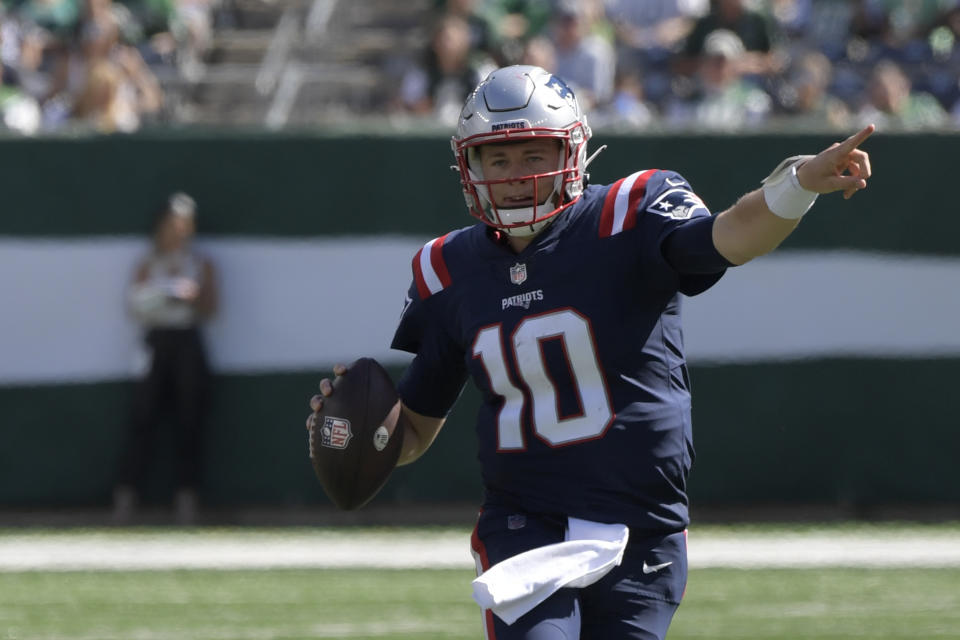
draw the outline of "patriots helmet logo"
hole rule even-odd
[[[575,99],[574,93],[564,81],[556,75],[552,75],[545,86],[553,89],[562,98],[569,102]]]
[[[702,210],[704,215],[710,215],[709,209],[697,195],[685,188],[672,188],[661,194],[647,207],[647,211],[676,219],[687,219],[693,217],[698,210]]]

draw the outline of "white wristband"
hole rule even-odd
[[[769,210],[779,217],[786,219],[799,219],[810,209],[819,194],[815,192],[804,189],[800,184],[797,177],[797,167],[813,157],[808,155],[790,157],[780,163],[772,173],[762,181],[764,198]]]

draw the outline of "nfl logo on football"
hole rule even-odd
[[[511,267],[510,268],[510,279],[513,284],[519,285],[525,282],[527,278],[527,269],[525,263],[518,263]]]
[[[321,445],[327,447],[335,449],[346,449],[352,436],[349,420],[333,417],[326,417],[321,432]]]

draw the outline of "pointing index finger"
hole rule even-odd
[[[864,129],[853,135],[840,144],[837,150],[842,153],[848,153],[854,150],[876,131],[876,127],[873,123],[865,127]]]

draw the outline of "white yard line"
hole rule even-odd
[[[0,571],[135,570],[198,569],[335,568],[472,568],[468,532],[352,532],[339,531],[251,532],[238,530],[211,532],[114,532],[100,533],[74,532],[0,535]],[[955,531],[923,532],[909,531],[872,533],[842,532],[715,534],[690,534],[689,555],[691,568],[723,567],[764,568],[845,567],[960,567],[960,534]]]

